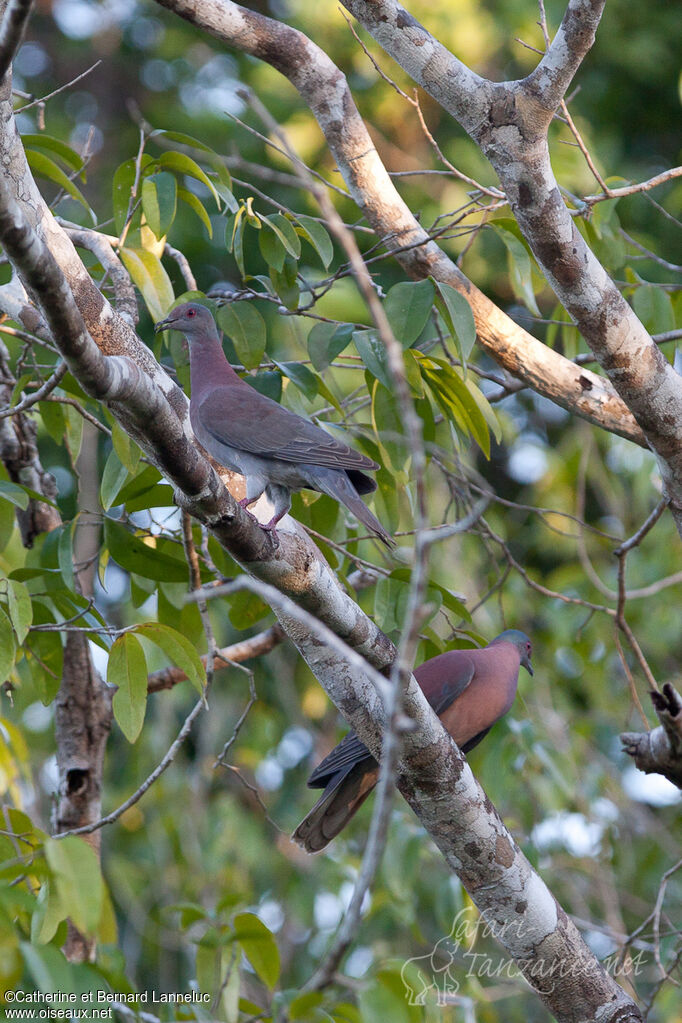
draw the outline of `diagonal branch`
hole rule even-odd
[[[496,85],[482,83],[469,96],[462,87],[455,56],[440,51],[437,67],[424,61],[425,42],[420,53],[405,59],[403,9],[395,0],[343,0],[343,4],[388,52],[466,129],[494,167],[520,228],[548,282],[582,334],[619,395],[637,421],[657,459],[678,532],[682,535],[682,380],[662,354],[580,234],[564,202],[551,165],[546,130],[556,97],[549,85],[547,101],[533,79]],[[587,51],[595,15],[600,11],[598,0],[571,0],[568,12],[586,12],[587,27],[574,59],[558,44],[551,59],[559,66],[559,54],[571,75],[576,60]],[[583,29],[566,14],[564,43],[580,38]]]
[[[540,394],[602,428],[646,446],[643,434],[624,404],[604,378],[579,368],[521,328],[484,295],[431,239],[397,191],[380,158],[354,102],[344,75],[324,52],[301,32],[227,0],[217,3],[188,0],[156,0],[162,6],[233,47],[265,61],[285,75],[301,95],[318,122],[351,195],[368,222],[408,275],[418,280],[430,276],[454,287],[466,297],[473,311],[479,343],[493,359]],[[406,25],[413,34],[419,30],[416,21],[405,13]],[[443,68],[437,61],[433,69],[434,82],[440,81]],[[466,82],[484,88],[485,80],[467,76]],[[424,55],[423,48],[416,47],[420,61]],[[381,3],[370,5],[380,13]],[[350,11],[356,5],[346,4]]]

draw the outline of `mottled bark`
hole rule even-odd
[[[659,773],[682,790],[682,697],[670,683],[664,683],[661,693],[654,691],[650,694],[656,713],[661,724],[657,728],[645,733],[621,733],[621,741],[625,752],[632,757],[638,769],[646,773]]]
[[[418,280],[430,276],[459,290],[467,299],[472,307],[479,343],[494,360],[540,394],[596,425],[645,446],[645,441],[639,426],[607,380],[576,365],[546,346],[514,322],[483,294],[430,238],[397,191],[378,154],[351,95],[345,76],[323,51],[299,31],[226,0],[157,0],[158,3],[232,46],[270,63],[291,81],[314,114],[351,195],[373,230],[410,276]]]
[[[594,38],[604,2],[592,0],[571,0],[554,42],[536,70],[520,82],[492,83],[472,73],[395,0],[343,0],[343,4],[380,44],[470,135],[493,165],[519,225],[550,285],[579,329],[614,388],[639,425],[657,459],[678,530],[682,535],[682,382],[580,235],[564,202],[551,167],[547,130],[556,108]]]

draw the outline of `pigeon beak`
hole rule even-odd
[[[525,667],[531,677],[534,675],[533,669],[531,665],[530,658],[527,654],[521,660],[521,666]]]
[[[168,329],[172,329],[173,324],[173,320],[171,316],[170,316],[165,319],[157,322],[154,326],[154,333],[156,334],[164,330]]]

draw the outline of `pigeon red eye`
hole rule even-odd
[[[192,309],[190,309],[187,314],[189,318],[190,317],[194,317],[196,315],[196,311]]]

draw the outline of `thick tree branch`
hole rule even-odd
[[[606,0],[570,0],[556,35],[536,68],[527,77],[524,83],[529,91],[536,92],[550,120],[561,101],[587,53],[593,44]]]
[[[522,329],[474,286],[428,235],[400,196],[380,159],[352,97],[344,75],[321,49],[300,32],[228,0],[156,0],[160,4],[232,46],[268,62],[288,78],[316,117],[349,191],[370,225],[411,277],[420,279],[431,276],[456,288],[466,297],[472,307],[479,342],[493,359],[539,393],[594,424],[644,446],[646,441],[627,408],[604,378],[576,366]],[[484,81],[475,76],[466,79],[481,85]],[[415,21],[405,14],[415,32]],[[433,77],[439,78],[437,61]]]
[[[339,588],[336,578],[301,529],[292,521],[280,523],[278,549],[225,491],[217,475],[192,444],[186,426],[186,400],[161,372],[121,319],[112,312],[77,261],[72,248],[52,222],[38,195],[29,217],[23,193],[16,190],[21,178],[32,188],[29,172],[20,166],[18,174],[0,182],[0,237],[43,311],[60,351],[91,394],[106,402],[175,485],[180,503],[203,521],[249,573],[277,587],[272,603],[280,603],[279,619],[313,671],[374,754],[379,756],[386,719],[380,691],[386,681],[367,667],[385,672],[397,656],[393,645]],[[641,1019],[634,1005],[592,956],[576,930],[519,850],[412,678],[405,691],[405,711],[415,721],[415,731],[405,736],[401,765],[401,789],[451,865],[457,871],[496,934],[520,965],[532,986],[561,1021],[596,1017],[607,1023]],[[282,602],[282,593],[294,599],[295,614]],[[320,643],[320,622],[331,630]],[[570,978],[556,975],[570,963]],[[11,146],[11,113],[5,120]],[[313,612],[312,623],[299,609]],[[102,322],[110,337],[103,339]]]
[[[678,531],[682,534],[682,380],[664,357],[581,236],[563,200],[551,166],[546,129],[556,96],[547,85],[551,103],[543,103],[542,92],[529,80],[493,85],[484,81],[469,96],[462,88],[458,60],[440,46],[437,63],[425,59],[430,43],[406,52],[405,35],[408,16],[395,0],[344,0],[344,4],[376,39],[446,110],[458,119],[493,165],[516,219],[550,285],[578,327],[618,394],[636,419],[657,459]],[[589,49],[589,34],[600,5],[580,0],[568,10],[585,12],[589,30],[572,23],[565,39],[583,37],[578,53]],[[571,75],[574,61],[565,56],[563,43],[552,54],[555,62],[560,52]]]

